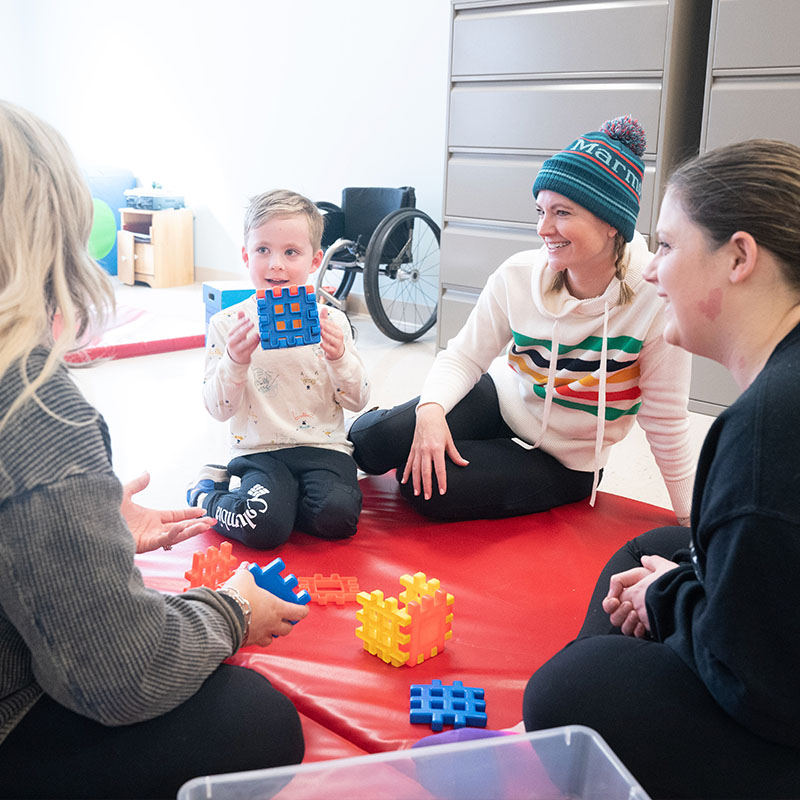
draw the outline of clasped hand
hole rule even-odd
[[[163,547],[168,549],[175,544],[207,531],[216,523],[215,519],[206,516],[203,508],[189,508],[174,510],[161,510],[149,509],[134,503],[132,497],[146,488],[150,480],[149,472],[145,472],[123,486],[123,495],[120,511],[130,530],[136,545],[136,552],[140,554]]]
[[[609,591],[603,602],[603,608],[609,615],[610,620],[613,625],[620,628],[623,634],[643,638],[650,632],[650,625],[645,603],[646,589],[658,578],[679,565],[658,555],[642,556],[641,562],[642,566],[613,575],[610,580]]]

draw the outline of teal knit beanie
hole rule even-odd
[[[599,131],[590,132],[572,142],[567,148],[545,161],[532,187],[535,198],[541,190],[551,190],[571,199],[617,229],[629,243],[632,239],[639,210],[644,167],[641,157],[645,151],[646,139],[641,124],[629,115],[604,122]]]

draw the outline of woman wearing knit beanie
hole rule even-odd
[[[687,404],[691,356],[663,340],[664,309],[655,289],[643,281],[643,271],[652,257],[642,236],[635,231],[643,178],[644,131],[633,118],[621,116],[580,137],[544,163],[532,187],[542,248],[512,255],[489,278],[466,324],[437,357],[419,397],[393,409],[369,411],[354,422],[349,433],[358,467],[376,475],[395,468],[405,498],[423,515],[446,520],[494,518],[533,513],[594,496],[612,445],[625,437],[636,419],[644,429],[681,525],[688,519],[695,464],[688,437]]]

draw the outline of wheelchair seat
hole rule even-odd
[[[325,212],[325,225],[322,241],[322,248],[326,249],[338,239],[343,238],[356,243],[358,249],[363,253],[370,239],[378,226],[389,214],[402,208],[415,208],[415,188],[407,186],[396,188],[372,187],[350,187],[343,189],[341,207],[322,202],[317,204],[321,211]]]

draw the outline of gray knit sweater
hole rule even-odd
[[[123,725],[142,721],[167,712],[191,696],[224,659],[239,647],[245,623],[235,604],[205,588],[170,597],[146,588],[134,563],[134,541],[119,510],[123,490],[112,469],[108,431],[104,420],[87,402],[63,367],[38,391],[38,401],[29,400],[0,432],[0,744],[43,692],[71,710],[106,725]],[[21,368],[14,364],[0,380],[0,419],[23,388]],[[43,349],[33,353],[26,370],[31,377],[39,372],[47,352]]]

